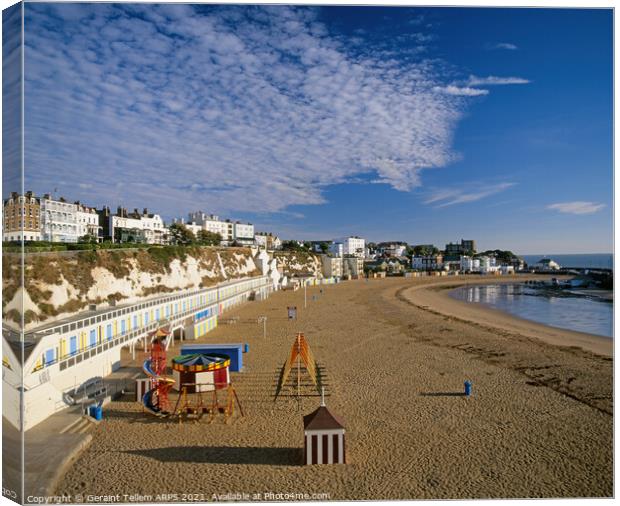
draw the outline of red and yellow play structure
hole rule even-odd
[[[142,403],[147,412],[160,417],[176,416],[180,421],[191,418],[199,419],[206,414],[211,422],[217,415],[224,415],[226,423],[235,415],[235,403],[238,408],[240,415],[244,416],[241,405],[230,379],[230,357],[223,354],[211,354],[199,353],[175,356],[172,360],[172,377],[167,375],[167,350],[169,331],[163,327],[149,336],[151,340],[150,354],[143,364],[143,369],[149,381],[149,388],[142,397]],[[174,409],[170,409],[169,393],[173,389],[179,392]]]

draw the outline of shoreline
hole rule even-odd
[[[493,305],[483,302],[472,302],[464,300],[458,297],[455,292],[465,286],[469,287],[470,285],[465,285],[449,289],[448,294],[451,299],[464,302],[470,305],[474,305],[481,308],[493,309],[507,315],[513,316],[518,319],[533,323],[540,324],[550,328],[580,333],[590,336],[603,337],[601,338],[613,340],[613,335],[611,336],[600,334],[596,334],[551,324],[546,322],[536,320],[523,316],[517,314],[502,308],[494,307]],[[589,296],[585,293],[581,294],[573,293],[566,291],[571,295],[565,295],[564,298],[570,298],[574,299],[581,298],[587,298],[597,302],[606,304],[613,303],[613,291],[608,299],[601,296]],[[484,283],[479,285],[473,285],[473,287],[492,286],[496,286],[499,284],[493,283],[488,284]],[[522,282],[513,283],[505,283],[513,286],[522,284]]]
[[[506,332],[537,339],[556,346],[569,347],[576,347],[607,357],[613,356],[613,337],[608,337],[555,327],[531,320],[479,303],[473,303],[462,301],[450,296],[449,291],[465,286],[476,286],[500,284],[512,284],[538,278],[528,276],[523,278],[511,277],[507,279],[476,279],[441,281],[415,286],[402,292],[401,296],[416,307],[428,311],[434,312],[474,324],[497,329]]]

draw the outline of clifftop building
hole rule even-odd
[[[78,226],[78,204],[67,202],[62,196],[57,200],[53,199],[49,194],[45,194],[40,200],[40,216],[41,238],[44,241],[74,243],[78,242],[80,229]]]
[[[282,245],[282,241],[276,236],[271,233],[261,232],[255,233],[255,244],[260,247],[269,250],[273,250],[280,249]]]
[[[137,209],[130,213],[126,209],[119,206],[115,215],[111,215],[109,207],[104,207],[101,211],[97,211],[104,239],[117,243],[128,242],[155,244],[168,244],[168,230],[164,225],[162,218],[157,214],[149,213],[146,207],[141,214]]]
[[[35,196],[30,190],[23,195],[20,195],[16,192],[12,192],[10,197],[4,201],[3,218],[3,241],[22,241],[36,241],[41,239],[40,224],[40,199]]]
[[[355,236],[351,236],[345,238],[339,239],[333,242],[329,247],[329,252],[338,256],[354,256],[360,258],[365,258],[365,239]]]
[[[255,242],[255,238],[254,225],[249,223],[242,223],[239,221],[232,222],[230,219],[222,220],[217,215],[207,214],[201,211],[196,211],[188,213],[188,222],[195,234],[200,229],[219,234],[222,239],[221,245],[231,245],[235,243],[247,246],[252,246]],[[185,224],[184,219],[174,220],[175,223],[180,223]]]

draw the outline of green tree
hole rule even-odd
[[[94,235],[90,234],[86,234],[78,239],[78,242],[81,243],[89,244],[93,244],[97,243],[97,239]]]
[[[211,246],[216,246],[220,244],[222,240],[222,236],[220,234],[205,230],[200,230],[197,235],[197,242],[202,245]]]
[[[179,223],[174,223],[169,226],[170,236],[171,243],[177,245],[190,245],[196,243],[196,238],[193,232],[184,225]]]
[[[307,251],[308,247],[304,244],[299,244],[299,242],[294,240],[286,240],[282,242],[282,249],[284,250],[295,251]]]

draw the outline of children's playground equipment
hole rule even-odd
[[[248,345],[240,343],[226,344],[206,344],[193,344],[183,345],[181,348],[181,355],[203,354],[208,355],[225,355],[230,357],[230,372],[240,372],[243,368],[243,353],[248,351],[249,349]]]
[[[173,358],[172,366],[175,383],[174,387],[176,391],[181,391],[183,386],[187,386],[187,393],[204,392],[225,388],[230,382],[229,373],[230,359],[227,355],[219,354],[208,354],[197,353],[189,355],[181,355]]]
[[[144,408],[150,412],[158,416],[165,416],[169,415],[169,408],[168,393],[174,384],[175,380],[170,377],[165,375],[167,367],[166,352],[168,342],[167,340],[170,333],[167,329],[160,328],[149,336],[151,339],[151,350],[150,357],[145,360],[143,364],[143,370],[150,380],[150,388],[144,395],[142,399]]]
[[[320,395],[322,386],[321,371],[305,338],[303,333],[298,333],[292,346],[289,357],[282,367],[275,394],[274,401],[277,399],[287,381],[292,370],[295,369],[296,373],[296,387],[297,397],[301,397],[302,377],[302,366],[307,375]]]
[[[174,409],[174,413],[179,419],[179,423],[191,416],[198,420],[205,414],[209,414],[209,423],[213,420],[216,415],[223,414],[227,423],[234,414],[234,408],[236,403],[242,417],[243,411],[235,390],[230,381],[229,368],[231,361],[227,355],[213,354],[208,355],[198,353],[178,356],[173,359],[173,367],[176,383],[176,389],[181,391]],[[222,405],[217,393],[222,390],[227,391],[225,400]],[[211,392],[211,396],[206,392]]]

